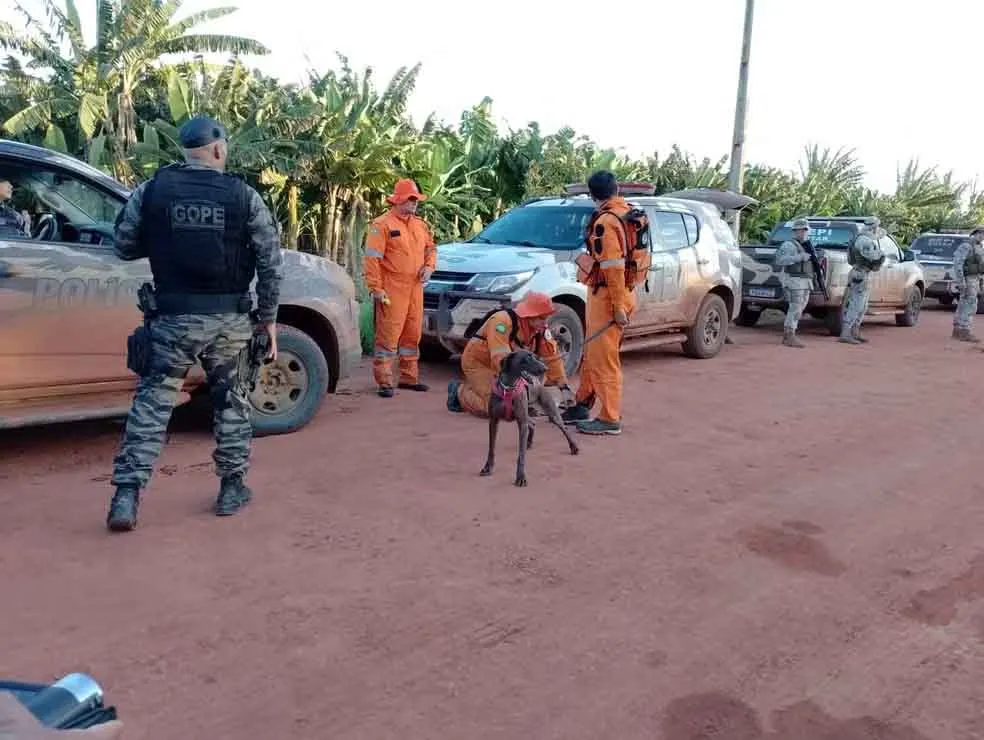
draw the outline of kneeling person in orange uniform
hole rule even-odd
[[[547,320],[556,310],[550,298],[542,293],[531,292],[513,309],[500,310],[490,314],[468,343],[460,359],[465,381],[452,380],[448,387],[447,408],[454,412],[467,411],[477,416],[486,417],[494,379],[498,375],[503,359],[513,350],[524,349],[537,354],[547,364],[546,385],[558,385],[562,391],[570,394],[562,358],[547,327]]]
[[[374,302],[375,316],[375,336],[373,372],[379,395],[387,398],[393,396],[392,360],[399,356],[399,388],[417,391],[428,391],[428,386],[419,382],[418,364],[423,315],[423,287],[436,267],[436,245],[426,222],[415,215],[418,201],[426,200],[412,180],[397,181],[392,195],[387,198],[392,207],[390,211],[371,222],[364,255],[364,276]]]
[[[635,307],[635,295],[625,284],[627,234],[621,219],[633,209],[618,193],[617,181],[613,173],[599,170],[588,179],[588,189],[597,207],[588,228],[586,244],[595,267],[587,280],[586,333],[587,337],[576,404],[562,414],[565,423],[576,424],[581,433],[617,435],[621,433],[622,373],[620,361],[620,347],[625,328]],[[589,417],[596,400],[601,404],[595,420]]]

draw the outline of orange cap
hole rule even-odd
[[[410,179],[400,179],[395,184],[393,194],[387,197],[387,202],[393,205],[399,205],[404,203],[411,199],[415,199],[419,201],[423,201],[427,199],[419,190],[415,182]]]
[[[543,293],[537,292],[529,292],[514,308],[516,315],[522,318],[541,317],[545,317],[554,314],[557,310],[549,296]]]

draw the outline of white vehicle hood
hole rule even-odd
[[[518,273],[560,261],[569,261],[571,252],[546,249],[478,243],[452,243],[438,246],[437,270],[441,271],[479,273]]]

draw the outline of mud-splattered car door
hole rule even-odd
[[[0,240],[0,262],[4,264],[0,287],[0,334],[5,362],[0,363],[0,391],[6,399],[20,400],[114,390],[133,383],[134,378],[125,365],[126,336],[140,320],[135,297],[138,286],[150,276],[146,259],[127,264],[116,257],[112,249],[112,220],[123,202],[120,197],[97,188],[73,174],[40,163],[17,167],[17,187],[31,192],[37,204],[35,238]],[[37,229],[44,222],[52,224],[50,229]]]
[[[122,264],[108,248],[80,248],[62,244],[0,241],[0,260],[3,264],[4,277],[0,278],[0,325],[4,362],[0,363],[0,389],[22,391],[22,398],[85,391],[79,385],[132,382],[133,378],[125,366],[125,338],[141,319],[136,306],[136,290],[149,271],[146,261]]]

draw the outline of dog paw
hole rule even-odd
[[[572,445],[570,448],[570,454],[573,455],[578,455],[580,450],[579,449],[576,445]]]
[[[485,477],[492,475],[492,468],[487,465],[480,470],[480,476]]]
[[[518,487],[527,487],[527,480],[525,476],[520,476],[515,479],[514,485]]]

